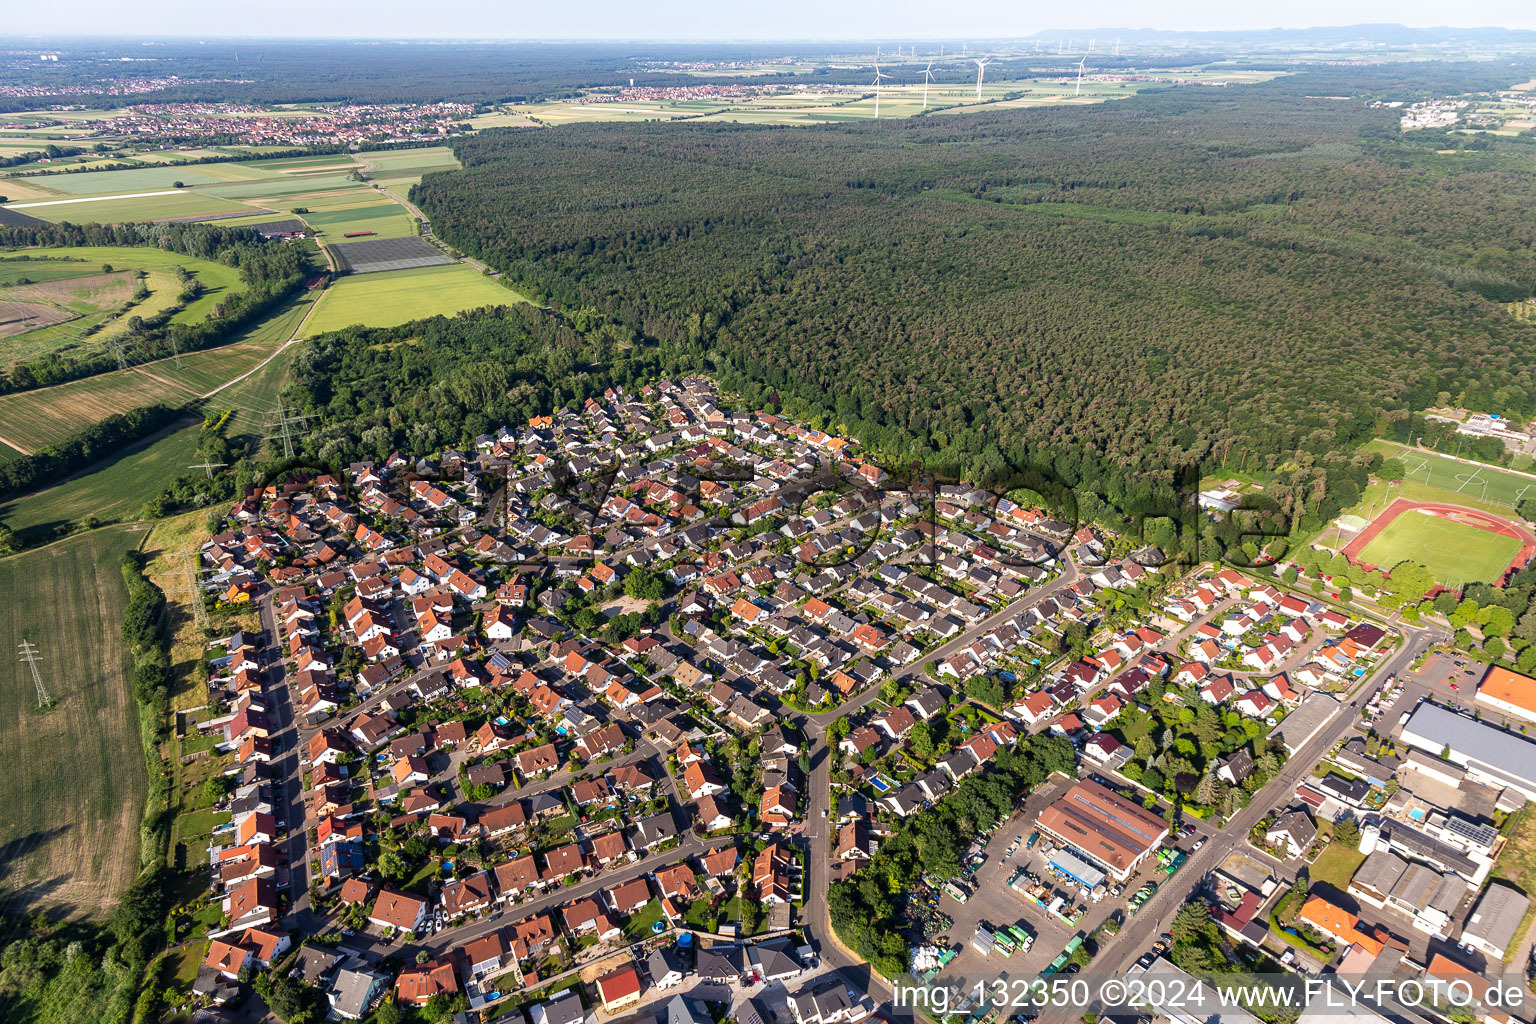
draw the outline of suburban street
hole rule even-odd
[[[1401,673],[1423,652],[1449,635],[1439,627],[1414,628],[1398,625],[1404,636],[1404,644],[1368,677],[1372,684],[1360,685],[1310,741],[1289,758],[1283,767],[1224,828],[1192,855],[1177,877],[1185,880],[1181,885],[1164,885],[1118,933],[1103,944],[1093,968],[1096,973],[1114,975],[1123,973],[1141,954],[1149,950],[1159,934],[1166,930],[1176,912],[1188,899],[1192,888],[1232,853],[1244,845],[1249,831],[1275,806],[1283,806],[1327,750],[1349,734],[1360,718],[1361,709],[1381,679]]]

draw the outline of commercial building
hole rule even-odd
[[[1502,960],[1529,905],[1529,899],[1515,888],[1493,882],[1489,885],[1464,925],[1462,937],[1463,941],[1494,957]]]
[[[1157,848],[1169,833],[1167,822],[1161,817],[1093,782],[1080,781],[1040,813],[1037,827],[1091,866],[1098,867],[1118,881],[1123,881],[1133,873],[1144,858]]]
[[[1508,787],[1520,793],[1527,799],[1536,799],[1536,744],[1517,735],[1457,713],[1432,702],[1421,703],[1402,728],[1401,738],[1408,745],[1451,762],[1465,769],[1469,780],[1501,788]]]
[[[1150,1008],[1172,1024],[1261,1024],[1256,1016],[1236,1004],[1228,1004],[1221,991],[1208,986],[1162,957],[1158,957],[1146,968],[1137,963],[1126,971],[1126,978],[1145,977],[1148,996],[1164,992],[1169,996],[1167,1003],[1152,1003]],[[1152,981],[1162,981],[1161,985],[1153,985]]]
[[[1477,704],[1489,710],[1530,722],[1536,722],[1536,679],[1496,666],[1491,666],[1480,683],[1475,698]]]

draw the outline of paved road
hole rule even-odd
[[[990,630],[1012,619],[1032,606],[1075,583],[1079,575],[1076,564],[1064,550],[1060,557],[1061,572],[1057,577],[1038,587],[1026,591],[1025,595],[1000,609],[949,641],[893,674],[892,678],[901,684],[919,681],[925,684],[931,680],[923,669],[924,664],[942,662]],[[806,719],[824,728],[837,718],[851,715],[861,710],[878,697],[882,687],[877,686],[869,688],[831,710],[805,715]]]
[[[300,730],[295,717],[291,690],[280,655],[282,650],[270,593],[259,602],[260,625],[270,641],[263,646],[278,658],[267,667],[268,681],[264,690],[273,755],[269,766],[272,779],[272,801],[276,818],[288,826],[288,836],[278,844],[279,853],[289,861],[291,913],[304,915],[300,926],[309,923],[309,868],[307,854],[306,804],[302,784]]]
[[[1308,743],[1292,756],[1271,781],[1227,825],[1189,859],[1176,877],[1189,881],[1182,885],[1165,884],[1119,932],[1101,947],[1094,970],[1110,975],[1122,973],[1143,953],[1148,951],[1207,873],[1215,869],[1229,854],[1245,845],[1247,833],[1274,807],[1286,805],[1297,787],[1329,748],[1347,736],[1360,720],[1360,710],[1384,678],[1395,673],[1400,675],[1420,653],[1446,636],[1438,627],[1422,628],[1401,627],[1406,639],[1402,647],[1371,675],[1371,683],[1358,688],[1354,696],[1348,700]]]
[[[880,687],[872,687],[831,711],[795,717],[808,740],[812,765],[804,837],[808,847],[808,874],[803,921],[823,963],[837,971],[856,991],[867,992],[878,1003],[891,1000],[890,986],[869,965],[841,944],[830,925],[828,905],[831,865],[829,842],[835,835],[835,823],[828,817],[831,803],[830,778],[832,751],[826,741],[826,728],[835,719],[858,712],[878,696]],[[991,629],[1073,583],[1079,574],[1075,562],[1063,551],[1061,575],[996,612],[893,676],[902,683],[923,675],[922,664],[945,659]]]

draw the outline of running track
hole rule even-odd
[[[1399,497],[1378,517],[1349,543],[1342,552],[1350,561],[1367,569],[1384,568],[1362,560],[1361,553],[1381,532],[1401,515],[1420,509],[1440,518],[1452,518],[1492,533],[1520,539],[1522,547],[1511,563],[1511,570],[1525,566],[1536,552],[1536,535],[1506,519],[1479,510],[1452,504],[1419,502]]]

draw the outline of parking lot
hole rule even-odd
[[[1010,978],[1034,976],[1049,965],[1075,935],[1090,935],[1115,912],[1126,918],[1129,898],[1147,883],[1167,884],[1172,880],[1188,885],[1181,868],[1170,877],[1154,852],[1122,885],[1108,879],[1104,896],[1096,903],[1083,894],[1078,883],[1065,879],[1049,867],[1044,835],[1028,845],[1039,811],[1060,796],[1071,783],[1056,776],[1030,794],[1023,808],[994,832],[983,849],[984,861],[967,876],[972,895],[963,904],[945,895],[937,908],[954,920],[939,944],[961,951],[945,969],[945,975],[962,975],[969,979],[996,976],[1000,972]],[[1018,924],[1035,938],[1029,951],[1005,957],[998,950],[983,956],[970,944],[978,923],[999,927]],[[1068,919],[1083,911],[1072,925],[1008,884],[1021,869],[1044,885],[1048,893],[1040,897],[1049,905],[1060,895]],[[1176,837],[1170,845],[1187,854],[1204,843],[1211,826],[1190,820],[1188,835]],[[1125,785],[1113,786],[1105,779],[1094,779],[1123,792]]]
[[[1418,672],[1404,671],[1397,676],[1405,688],[1393,707],[1383,715],[1377,724],[1378,732],[1393,734],[1402,715],[1412,710],[1422,698],[1427,697],[1440,703],[1478,711],[1482,719],[1496,725],[1517,730],[1528,723],[1502,715],[1483,706],[1474,706],[1474,700],[1478,685],[1486,671],[1486,666],[1453,653],[1436,653],[1428,656]]]

